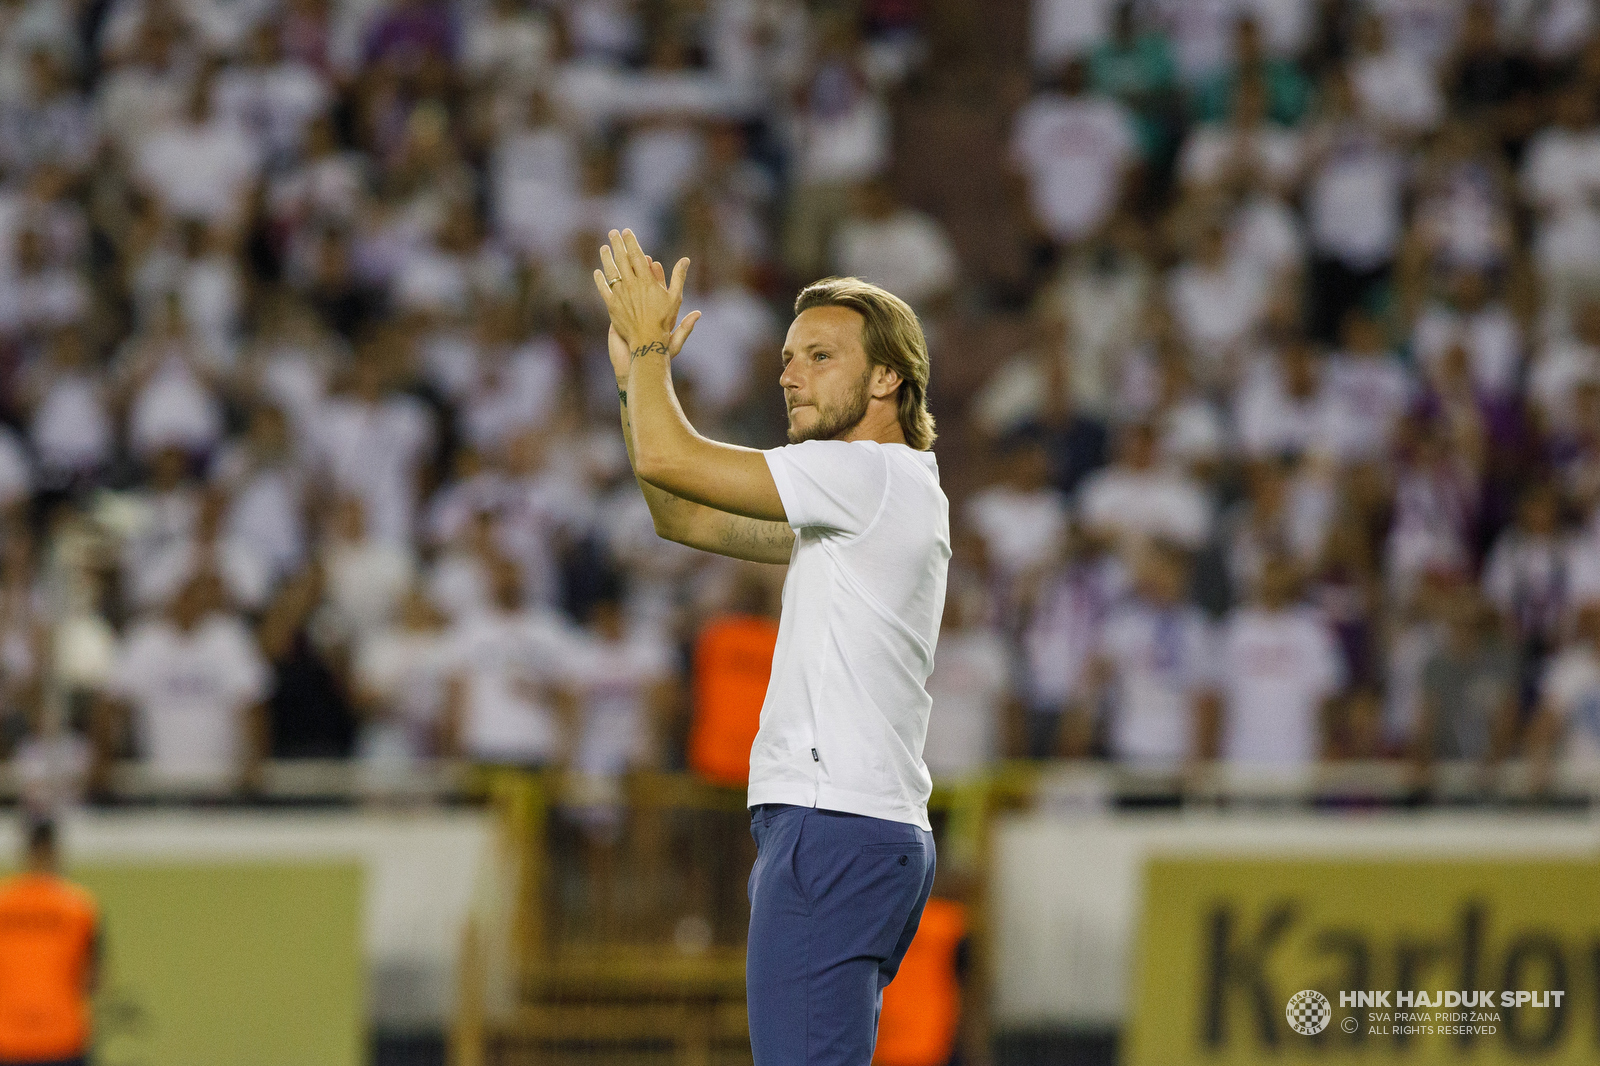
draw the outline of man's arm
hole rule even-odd
[[[677,496],[648,482],[638,474],[633,426],[631,422],[627,379],[618,379],[622,431],[629,460],[650,511],[657,534],[662,537],[698,549],[749,561],[781,564],[789,562],[795,533],[785,522],[765,521],[733,514]],[[630,358],[625,345],[613,328],[609,339],[616,365],[618,349],[623,360]]]
[[[766,523],[786,522],[782,500],[762,452],[711,441],[698,434],[688,422],[677,401],[670,379],[670,361],[698,320],[697,313],[676,322],[689,260],[679,260],[669,285],[662,285],[660,269],[644,255],[631,231],[611,231],[610,247],[602,249],[602,269],[595,271],[595,282],[606,303],[614,327],[630,348],[626,391],[632,428],[634,471],[642,481],[684,500]]]

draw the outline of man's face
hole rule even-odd
[[[783,351],[784,368],[780,378],[788,414],[788,439],[792,444],[814,439],[832,439],[847,432],[861,422],[868,409],[872,372],[861,341],[863,319],[859,313],[847,308],[828,306],[808,309],[797,316],[789,329]]]

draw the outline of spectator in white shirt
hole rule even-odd
[[[1186,345],[1196,355],[1198,376],[1207,381],[1221,380],[1229,376],[1225,370],[1238,358],[1241,346],[1260,324],[1266,312],[1269,293],[1266,279],[1251,263],[1229,255],[1224,228],[1219,220],[1211,220],[1203,226],[1193,258],[1175,268],[1169,278],[1167,297],[1173,318]]]
[[[718,418],[744,400],[752,383],[761,379],[759,368],[764,357],[779,362],[780,331],[771,307],[742,277],[731,257],[713,255],[698,261],[701,269],[698,279],[691,275],[689,299],[702,314],[695,328],[695,338],[674,360],[674,373],[682,372],[693,385],[695,403],[713,418]]]
[[[418,588],[413,587],[404,599],[394,622],[369,633],[356,648],[351,674],[354,702],[363,717],[357,744],[358,756],[379,774],[401,773],[439,752],[449,678],[453,667],[450,643],[441,617]]]
[[[1148,422],[1125,425],[1120,434],[1117,462],[1086,477],[1078,492],[1079,519],[1085,531],[1128,553],[1140,543],[1156,538],[1168,540],[1192,551],[1201,547],[1210,539],[1213,517],[1212,505],[1200,487],[1183,473],[1158,465],[1156,429]]]
[[[316,432],[320,456],[333,483],[340,491],[357,495],[364,504],[366,528],[375,539],[404,548],[412,544],[420,467],[433,450],[435,432],[431,415],[418,399],[397,391],[392,385],[393,364],[405,339],[391,330],[365,337],[345,387],[323,404]]]
[[[987,557],[1005,583],[1052,563],[1064,550],[1069,518],[1068,502],[1064,494],[1050,484],[1049,456],[1037,434],[1024,432],[1010,439],[1000,453],[1006,474],[1002,480],[973,494],[964,511],[965,522],[983,538]]]
[[[110,694],[133,713],[133,733],[140,758],[160,780],[210,787],[249,787],[257,783],[261,759],[268,747],[262,702],[268,694],[271,677],[253,636],[239,618],[218,608],[220,593],[216,576],[204,572],[193,577],[173,602],[168,614],[137,623],[123,642],[111,675]],[[111,756],[110,741],[115,734],[114,717],[107,717],[100,730],[101,758]]]
[[[244,131],[261,148],[264,164],[291,160],[299,151],[307,125],[328,106],[329,89],[318,72],[304,63],[283,57],[280,30],[274,19],[263,19],[251,32],[245,59],[224,69],[215,82],[215,112],[220,119]]]
[[[1564,431],[1572,428],[1576,417],[1576,392],[1584,383],[1600,383],[1600,291],[1591,290],[1581,295],[1573,304],[1571,328],[1556,335],[1546,342],[1531,366],[1527,384],[1528,398],[1539,419],[1540,427],[1547,431]]]
[[[161,302],[151,327],[128,341],[119,357],[123,378],[123,391],[129,398],[127,437],[130,451],[137,457],[145,458],[164,448],[175,447],[195,456],[207,455],[219,444],[224,430],[222,403],[214,386],[218,383],[218,358],[187,327],[177,294],[171,294]]]
[[[519,578],[513,566],[501,564],[493,570],[493,606],[462,620],[451,631],[453,670],[444,731],[445,754],[460,754],[484,762],[531,766],[552,765],[568,751],[571,730],[562,723],[573,711],[566,664],[575,653],[574,636],[556,615],[540,608],[523,608]]]
[[[1527,747],[1534,774],[1534,784],[1543,792],[1553,786],[1555,770],[1593,775],[1600,767],[1600,602],[1592,600],[1578,607],[1571,642],[1545,669],[1541,682],[1540,710],[1529,728]]]
[[[1393,47],[1386,40],[1383,22],[1378,14],[1369,11],[1358,19],[1356,35],[1356,54],[1350,61],[1349,76],[1362,117],[1381,130],[1392,130],[1404,136],[1425,133],[1436,127],[1444,112],[1445,102],[1435,73],[1425,58],[1412,52]]]
[[[1134,595],[1110,611],[1102,633],[1095,673],[1100,691],[1107,693],[1109,721],[1105,728],[1109,757],[1134,769],[1177,771],[1198,754],[1200,724],[1215,713],[1216,666],[1213,629],[1200,609],[1185,599],[1189,573],[1182,551],[1167,545],[1151,545],[1139,562]]]
[[[1594,195],[1600,192],[1600,129],[1595,122],[1595,105],[1591,92],[1576,84],[1555,96],[1554,123],[1541,129],[1530,138],[1522,162],[1520,182],[1523,195],[1539,212],[1553,216],[1590,203]]]
[[[1393,443],[1400,421],[1414,400],[1415,384],[1403,365],[1388,349],[1381,324],[1365,310],[1353,309],[1347,313],[1343,330],[1343,349],[1328,359],[1323,369],[1322,399],[1318,430],[1318,450],[1336,461],[1347,463],[1382,460]]]
[[[849,186],[880,173],[888,164],[890,145],[890,115],[866,71],[861,44],[851,19],[834,15],[821,28],[818,50],[801,86],[799,106],[793,117],[795,187],[790,192],[783,244],[785,264],[794,276],[812,278],[822,274],[832,232],[847,210]]]
[[[278,407],[263,404],[251,412],[245,440],[222,457],[213,469],[213,478],[227,489],[230,501],[225,521],[225,540],[244,546],[263,564],[269,588],[298,570],[306,558],[304,475],[291,456],[288,419]]]
[[[1318,614],[1297,603],[1299,578],[1295,565],[1286,558],[1270,558],[1262,564],[1252,605],[1233,610],[1223,626],[1219,652],[1219,673],[1223,695],[1219,755],[1232,764],[1269,764],[1280,767],[1308,767],[1323,754],[1327,723],[1331,722],[1329,703],[1343,685],[1343,666],[1335,640]]]
[[[1186,184],[1214,187],[1246,178],[1273,190],[1288,190],[1293,187],[1305,158],[1301,134],[1269,122],[1267,90],[1261,78],[1243,79],[1234,94],[1233,111],[1226,122],[1196,127],[1185,140],[1178,161],[1179,174]]]
[[[588,804],[581,820],[602,837],[610,835],[621,820],[619,780],[627,771],[659,766],[662,760],[662,727],[671,709],[675,692],[672,649],[658,631],[627,616],[620,588],[608,583],[590,608],[590,619],[563,669],[579,718],[570,766],[582,781]]]
[[[1025,753],[1032,758],[1089,755],[1092,738],[1092,670],[1107,612],[1122,598],[1127,581],[1126,570],[1115,558],[1096,550],[1086,538],[1071,534],[1058,566],[1029,576],[1016,593],[1021,619],[1016,681],[1025,721]]]
[[[933,777],[955,781],[983,771],[1001,755],[1001,740],[1010,698],[1011,656],[1007,643],[993,627],[985,622],[981,589],[971,588],[948,590],[936,664],[926,684],[935,709],[931,714],[922,757]]]
[[[1010,165],[1024,178],[1034,224],[1053,240],[1066,244],[1088,238],[1110,217],[1121,199],[1124,177],[1137,161],[1137,145],[1132,116],[1120,103],[1110,98],[1091,97],[1086,91],[1086,74],[1082,61],[1069,63],[1055,90],[1037,95],[1021,108],[1014,120],[1010,146]]]
[[[951,293],[957,280],[957,259],[947,233],[937,219],[899,203],[888,181],[879,177],[855,187],[851,211],[833,235],[831,257],[835,274],[858,277],[887,288],[924,315],[939,306]]]
[[[171,215],[227,224],[238,223],[244,216],[248,199],[263,164],[259,147],[244,129],[215,112],[215,75],[197,77],[182,117],[158,130],[139,145],[134,167],[137,178]]]
[[[1349,81],[1337,72],[1327,79],[1322,103],[1323,117],[1311,134],[1305,210],[1313,257],[1310,270],[1311,326],[1314,338],[1334,342],[1346,311],[1366,299],[1372,288],[1386,277],[1402,237],[1405,170],[1401,157],[1377,134],[1355,118]]]
[[[1319,358],[1302,337],[1291,337],[1277,353],[1266,353],[1250,362],[1242,374],[1232,401],[1233,423],[1238,444],[1248,457],[1260,459],[1307,452],[1315,437],[1315,426],[1321,389],[1321,368]]]
[[[1242,595],[1256,588],[1266,562],[1273,559],[1288,559],[1305,569],[1321,558],[1335,503],[1333,494],[1325,480],[1278,459],[1262,459],[1251,464],[1247,471],[1247,497],[1229,513],[1226,563],[1232,585]]]
[[[54,335],[45,354],[24,378],[23,394],[29,412],[28,439],[38,463],[42,484],[59,488],[92,477],[112,460],[114,441],[109,392],[102,373],[92,365],[87,341],[78,329],[64,329]]]
[[[1424,369],[1432,370],[1449,347],[1458,343],[1467,351],[1473,384],[1483,393],[1500,400],[1514,393],[1520,381],[1523,344],[1520,326],[1503,301],[1493,298],[1488,278],[1478,270],[1460,270],[1450,279],[1450,303],[1432,302],[1419,315],[1412,333],[1412,352]]]
[[[324,534],[320,560],[325,571],[326,599],[322,624],[330,638],[349,643],[356,643],[389,624],[416,576],[416,561],[407,544],[375,537],[367,523],[365,505],[359,496],[345,495],[334,504]]]
[[[1489,553],[1483,571],[1483,593],[1498,611],[1505,627],[1519,639],[1521,654],[1533,665],[1555,650],[1567,619],[1573,593],[1574,552],[1580,548],[1561,530],[1561,496],[1554,486],[1547,483],[1535,483],[1523,489],[1513,524],[1499,535]]]

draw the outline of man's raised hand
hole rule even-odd
[[[611,230],[609,236],[610,244],[600,249],[601,267],[594,272],[595,283],[606,305],[613,330],[622,339],[632,358],[660,347],[671,358],[681,349],[699,316],[699,312],[693,312],[681,322],[677,320],[689,263],[687,258],[678,260],[669,283],[663,267],[644,254],[631,230]],[[614,369],[619,369],[619,378],[625,376],[625,369],[618,368],[613,355]]]

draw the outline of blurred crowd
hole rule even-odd
[[[1017,280],[991,285],[963,261],[955,224],[904,203],[896,176],[963,166],[960,158],[897,158],[897,116],[953,86],[930,73],[937,0],[0,0],[0,739],[30,802],[45,806],[103,788],[114,760],[135,759],[157,781],[250,790],[267,758],[341,758],[394,782],[437,757],[572,769],[601,813],[630,767],[682,768],[698,707],[691,677],[699,635],[718,618],[773,616],[781,575],[659,541],[626,463],[592,270],[605,229],[630,225],[658,259],[693,258],[686,305],[704,313],[675,375],[686,412],[705,435],[761,448],[784,443],[777,357],[796,285],[835,272],[880,282],[918,308],[928,329],[956,545],[926,758],[937,778],[971,775],[1003,758],[1096,757],[1163,774],[1209,758],[1295,770],[1325,759],[1498,760],[1528,754],[1541,774],[1600,756],[1600,16],[1587,0],[1032,0],[1026,57],[970,106],[1000,110],[1003,201],[1020,235]],[[956,323],[1023,316],[1027,345],[990,356],[953,346]],[[940,394],[940,363],[981,360],[979,389]]]

